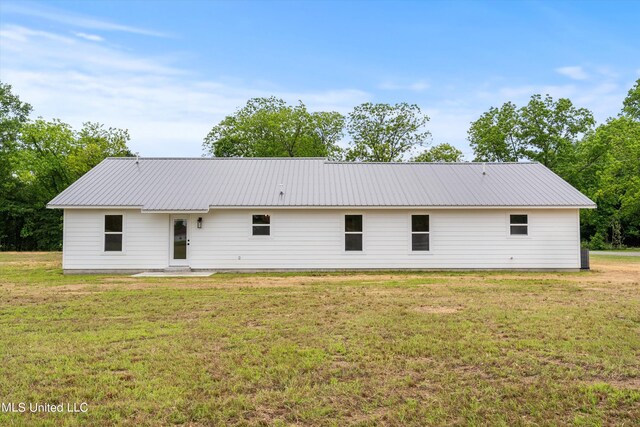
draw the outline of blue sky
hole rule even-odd
[[[0,2],[0,79],[34,107],[34,113],[48,119],[55,117],[76,126],[87,120],[130,130],[132,149],[146,156],[201,156],[201,143],[210,128],[252,97],[275,95],[293,103],[300,99],[312,110],[334,110],[346,113],[361,102],[417,103],[430,117],[429,128],[433,144],[448,142],[461,148],[469,161],[473,157],[465,136],[470,123],[490,107],[510,101],[522,106],[534,92],[569,98],[578,106],[592,109],[599,123],[617,114],[628,89],[640,75],[640,1],[542,1],[371,1],[367,2],[345,1],[103,1]]]

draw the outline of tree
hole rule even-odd
[[[442,143],[434,146],[426,150],[419,155],[413,158],[412,161],[417,162],[459,162],[463,161],[463,152],[451,145],[446,143]]]
[[[224,118],[218,125],[214,126],[204,140],[203,147],[206,152],[218,157],[324,157],[339,158],[341,152],[338,142],[343,137],[344,117],[337,112],[322,112],[310,113],[302,102],[294,106],[289,106],[281,98],[251,98],[245,106],[232,115]]]
[[[618,117],[609,119],[593,132],[586,135],[577,145],[575,161],[572,161],[571,183],[597,203],[597,209],[584,211],[581,217],[582,235],[588,239],[592,248],[600,249],[612,246],[629,245],[637,247],[640,243],[640,119],[630,107],[638,104],[640,80],[638,80],[624,101],[622,110]]]
[[[637,79],[634,86],[629,90],[628,94],[623,103],[623,110],[622,114],[636,121],[640,121],[640,79]]]
[[[14,216],[21,217],[19,205],[16,200],[20,195],[24,194],[24,186],[13,173],[14,165],[16,161],[18,140],[23,126],[27,121],[32,108],[29,104],[22,102],[17,95],[13,94],[11,86],[0,82],[0,250],[5,249],[7,241],[18,241],[20,231],[13,227]]]
[[[7,145],[15,142],[20,131],[22,125],[27,121],[32,109],[31,105],[20,101],[18,96],[13,94],[11,90],[11,86],[0,81],[0,150],[4,150]]]
[[[612,119],[597,128],[595,132],[584,139],[580,147],[577,165],[578,175],[576,185],[597,204],[598,208],[592,211],[586,211],[583,216],[583,234],[590,237],[593,248],[603,248],[608,242],[615,243],[616,229],[621,235],[620,243],[636,246],[640,244],[640,122],[623,116]]]
[[[31,249],[48,250],[60,248],[62,232],[62,213],[57,210],[46,210],[46,203],[74,182],[107,156],[131,156],[128,146],[129,136],[127,131],[113,128],[106,129],[99,123],[85,123],[81,131],[74,131],[71,126],[56,119],[49,121],[38,119],[23,125],[12,172],[23,186],[23,191],[14,197],[12,208],[8,213],[20,240],[12,243],[15,249]]]
[[[393,105],[365,103],[355,108],[348,116],[347,130],[352,139],[346,156],[347,160],[386,162],[402,160],[404,155],[413,151],[419,146],[425,146],[430,133],[423,128],[429,120],[428,116],[422,113],[419,107],[414,104],[401,103]]]
[[[315,112],[311,114],[312,120],[311,120],[313,136],[312,153],[316,153],[321,152],[325,156],[333,160],[337,160],[341,159],[343,153],[339,143],[344,136],[345,119],[342,114],[335,112]]]
[[[574,158],[576,144],[582,136],[592,131],[595,121],[591,112],[584,108],[576,108],[569,99],[562,98],[555,102],[549,95],[543,98],[539,95],[533,95],[527,105],[518,109],[510,102],[505,103],[500,109],[492,108],[471,125],[468,138],[475,153],[477,161],[518,161],[522,159],[538,161],[564,176],[564,170]]]
[[[575,147],[580,137],[592,131],[595,121],[591,112],[584,108],[575,108],[569,99],[562,98],[555,102],[548,94],[544,99],[539,95],[534,95],[526,106],[520,109],[519,129],[518,134],[523,146],[526,157],[534,161],[538,161],[561,175],[564,168],[569,165],[575,152]]]
[[[516,105],[508,101],[500,109],[492,107],[477,120],[471,124],[468,134],[468,139],[476,157],[475,161],[516,162],[524,155],[522,144],[518,136],[519,115]]]
[[[46,203],[107,156],[132,155],[127,146],[129,136],[126,130],[110,128],[106,129],[99,123],[85,123],[82,129],[76,133],[69,125],[58,120],[46,121],[42,119],[30,120],[31,106],[20,101],[19,97],[11,92],[11,86],[0,83],[0,250],[48,250],[60,248],[62,239],[62,212],[55,210],[46,210]]]

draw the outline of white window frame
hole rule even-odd
[[[365,241],[365,230],[366,224],[365,217],[364,213],[360,212],[347,212],[342,215],[341,228],[342,226],[342,247],[343,253],[348,254],[360,254],[364,253],[366,248]],[[358,251],[354,250],[346,250],[346,234],[360,234],[362,237],[362,249]],[[358,232],[346,232],[346,216],[362,216],[362,231]]]
[[[427,255],[432,253],[433,248],[431,236],[432,221],[432,217],[431,213],[427,212],[410,212],[408,215],[408,233],[409,237],[408,246],[409,253],[415,255]],[[429,216],[429,232],[413,232],[412,225],[412,217],[417,215],[425,216]],[[413,234],[427,234],[429,237],[429,249],[425,251],[413,249],[412,238]]]
[[[531,238],[531,217],[530,213],[524,212],[507,212],[506,219],[507,228],[506,232],[508,238],[515,239],[524,239]],[[511,215],[525,215],[527,218],[527,224],[511,224]],[[518,226],[527,226],[527,234],[511,234],[511,225]]]
[[[102,250],[103,255],[113,256],[122,255],[126,253],[126,232],[125,234],[126,226],[126,216],[124,212],[105,212],[101,217],[102,221],[101,222],[102,246],[101,250]],[[122,235],[122,246],[121,251],[106,251],[106,234],[118,234]],[[105,231],[106,216],[122,216],[122,232],[109,232]]]
[[[272,235],[273,229],[273,216],[271,212],[262,212],[258,213],[252,212],[249,216],[249,237],[252,239],[268,239],[272,238],[273,234]],[[269,216],[269,224],[253,224],[253,215],[262,215]],[[253,235],[253,226],[269,227],[269,235]]]

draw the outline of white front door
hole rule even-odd
[[[170,233],[171,237],[170,244],[170,266],[188,266],[189,264],[188,260],[189,250],[189,233],[188,229],[189,225],[189,216],[183,215],[171,215]]]

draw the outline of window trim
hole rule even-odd
[[[366,246],[365,235],[366,225],[365,214],[362,212],[344,212],[342,215],[341,227],[342,235],[341,241],[343,253],[349,255],[355,255],[362,254],[366,252]],[[358,215],[362,217],[362,232],[346,232],[346,216],[355,216]],[[362,237],[362,249],[358,251],[354,250],[346,250],[346,234],[360,234]]]
[[[252,239],[261,239],[259,240],[269,239],[273,237],[273,216],[271,212],[267,211],[265,212],[259,212],[261,213],[251,212],[249,215],[249,238]],[[253,224],[253,215],[262,215],[269,216],[269,224]],[[253,234],[253,229],[254,225],[259,226],[265,227],[269,227],[269,235],[257,235]]]
[[[433,253],[433,248],[431,236],[432,222],[432,215],[430,212],[418,211],[413,211],[408,213],[408,251],[410,255],[428,255]],[[416,216],[419,215],[425,215],[429,217],[429,232],[413,232],[412,227],[412,216]],[[417,250],[413,250],[412,238],[413,234],[427,234],[429,237],[429,249],[425,251]]]
[[[101,251],[103,255],[112,256],[118,256],[126,254],[126,236],[127,222],[125,213],[121,211],[116,211],[112,212],[104,212],[101,216],[101,223],[100,227],[102,238],[102,246]],[[122,234],[122,247],[121,251],[106,251],[106,234]],[[109,232],[105,231],[106,216],[118,216],[122,216],[122,232]]]
[[[531,238],[531,214],[526,212],[514,211],[516,212],[506,212],[506,232],[507,238],[514,239],[526,239]],[[511,224],[511,215],[525,215],[527,218],[527,224]],[[511,225],[527,226],[527,234],[511,234]]]

